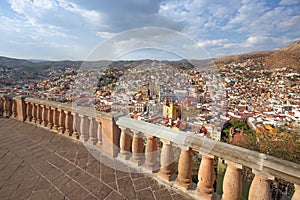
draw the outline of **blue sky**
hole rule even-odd
[[[271,49],[279,49],[300,38],[300,0],[294,0],[226,0],[183,0],[179,1],[141,0],[73,0],[69,1],[63,0],[0,0],[0,55],[9,57],[43,59],[48,60],[82,60],[100,43],[118,34],[131,29],[147,27],[159,27],[177,31],[194,40],[196,44],[204,48],[211,57],[216,57],[253,51]]]

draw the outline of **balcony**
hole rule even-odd
[[[123,172],[130,169],[143,178],[148,177],[159,182],[158,187],[166,187],[164,195],[170,198],[184,198],[181,193],[190,198],[199,199],[241,199],[242,185],[242,167],[251,168],[254,175],[250,188],[248,199],[272,199],[270,186],[276,177],[294,184],[293,200],[300,199],[300,165],[239,147],[196,136],[186,132],[172,130],[168,128],[132,119],[111,113],[104,113],[96,112],[87,108],[73,108],[69,105],[22,96],[13,96],[0,94],[0,111],[4,117],[14,118],[20,121],[28,123],[28,126],[37,126],[59,134],[63,136],[66,146],[60,148],[65,150],[75,148],[71,146],[82,145],[106,166],[110,169]],[[223,196],[216,195],[214,184],[216,178],[214,166],[216,158],[224,160],[227,167],[223,182]],[[192,181],[193,156],[202,158],[198,168],[198,183]],[[130,199],[139,198],[136,192],[132,198],[118,192],[118,186],[115,192],[122,198]],[[160,198],[150,189],[145,188],[145,193],[144,197],[151,193],[151,197]],[[7,124],[15,124],[17,129],[25,123],[12,123],[9,118]],[[179,150],[178,162],[176,158],[175,150]],[[136,185],[130,180],[127,185]],[[102,176],[107,173],[98,173]],[[45,155],[46,159],[51,156]],[[10,126],[12,130],[15,126]],[[39,137],[37,133],[34,137]],[[18,143],[22,140],[17,139]]]

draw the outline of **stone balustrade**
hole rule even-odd
[[[73,107],[70,105],[28,97],[15,97],[5,94],[0,94],[0,112],[5,117],[13,117],[19,120],[34,124],[54,131],[63,135],[83,142],[101,146],[101,151],[112,157],[116,158],[131,165],[144,169],[155,175],[160,179],[186,192],[186,194],[194,198],[205,199],[211,199],[216,198],[214,184],[215,184],[216,174],[214,167],[215,158],[220,158],[224,159],[227,167],[223,182],[223,192],[222,199],[241,199],[242,185],[242,168],[245,167],[251,168],[254,176],[250,189],[248,198],[251,200],[262,199],[271,199],[271,193],[270,184],[275,177],[285,180],[294,184],[295,190],[292,200],[299,199],[300,193],[300,165],[229,144],[218,142],[189,133],[181,131],[176,131],[166,127],[160,126],[129,118],[111,113],[106,113],[96,112],[87,108]],[[201,159],[198,174],[198,183],[192,183],[192,175],[193,155],[196,151]],[[178,161],[175,158],[174,149],[180,150],[180,155]]]
[[[14,98],[10,101],[11,103],[11,117],[16,118],[17,116],[17,102]]]
[[[160,156],[160,165],[157,175],[162,179],[171,183],[175,187],[182,189],[188,194],[195,198],[204,199],[216,199],[214,186],[216,178],[216,173],[214,167],[215,158],[221,158],[225,160],[227,167],[223,182],[223,191],[222,200],[228,200],[241,199],[242,191],[242,166],[251,168],[255,175],[250,188],[248,199],[252,200],[263,199],[271,199],[271,189],[270,184],[276,177],[294,183],[295,189],[293,199],[299,199],[300,165],[246,149],[228,144],[214,141],[210,139],[198,136],[191,133],[176,131],[166,127],[159,126],[141,121],[132,119],[125,117],[119,117],[115,123],[120,126],[122,131],[120,139],[120,149],[119,158],[125,160],[130,160],[135,156],[136,150],[134,150],[136,144],[130,144],[131,138],[133,143],[136,139],[136,133],[145,135],[147,141],[144,154],[147,160],[142,167],[147,168],[150,162],[153,166],[157,166],[157,159],[147,159],[149,152],[154,155],[158,155],[156,147],[152,142],[148,142],[148,138],[156,138],[162,145]],[[192,152],[198,152],[201,157],[201,161],[198,173],[198,182],[195,190],[192,186]],[[176,162],[174,158],[174,145],[181,150],[177,166],[178,172],[175,176]],[[132,152],[128,151],[132,145]],[[142,155],[141,150],[138,154]]]

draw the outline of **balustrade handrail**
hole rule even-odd
[[[49,100],[45,100],[37,98],[32,97],[25,95],[18,96],[10,94],[2,93],[0,93],[0,98],[15,99],[15,98],[24,97],[24,101],[52,107],[53,108],[63,109],[63,110],[71,112],[76,112],[79,114],[84,115],[88,117],[92,117],[100,119],[100,118],[105,119],[112,120],[115,114],[116,113],[110,113],[102,112],[92,109],[88,107],[78,106],[74,106],[71,104],[61,103],[54,101]]]
[[[25,100],[25,102],[37,103],[38,104],[48,106],[55,108],[62,109],[66,111],[72,112],[76,112],[79,114],[84,115],[88,117],[100,118],[111,119],[113,118],[113,113],[108,113],[97,111],[87,107],[78,106],[74,106],[71,104],[61,103],[53,101],[48,100],[44,100],[36,98],[31,97],[27,97]]]
[[[194,151],[201,152],[201,154],[208,154],[249,167],[262,173],[265,174],[284,179],[284,180],[300,185],[300,165],[295,163],[257,152],[240,147],[206,138],[192,133],[175,130],[166,127],[153,124],[138,120],[136,120],[126,117],[122,116],[116,119],[116,124],[121,127],[127,128],[134,131],[138,131],[144,133],[144,134],[153,136],[170,141],[176,144],[181,145],[192,148]]]
[[[25,102],[34,103],[60,109],[71,112],[75,112],[81,115],[86,115],[84,116],[100,119],[107,119],[115,122],[117,126],[146,134],[170,141],[178,145],[192,148],[193,151],[199,152],[203,155],[208,154],[225,159],[225,160],[230,161],[252,168],[252,169],[268,176],[272,176],[286,180],[300,186],[300,165],[296,163],[291,162],[240,147],[217,141],[187,132],[174,130],[167,127],[157,125],[138,120],[136,120],[113,113],[106,113],[97,111],[90,108],[78,106],[73,106],[70,104],[65,104],[47,100],[44,100],[26,96],[22,96]],[[0,97],[13,100],[20,97],[8,94],[2,94],[1,92]]]
[[[0,97],[3,98],[8,98],[12,99],[14,96],[15,95],[3,93],[0,93]]]

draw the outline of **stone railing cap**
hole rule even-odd
[[[23,100],[29,97],[28,95],[17,95],[19,96],[15,96],[14,99],[22,99]]]
[[[148,123],[143,121],[131,119],[131,118],[121,116],[116,120],[116,124],[125,128],[136,131],[139,131],[145,134],[154,136],[164,140],[167,140],[179,145],[190,147],[195,151],[200,152],[204,155],[207,154],[213,155],[238,164],[252,168],[254,170],[259,171],[263,174],[267,174],[273,176],[292,182],[299,185],[300,183],[300,165],[296,163],[291,162],[277,158],[261,153],[257,152],[237,146],[221,142],[216,141],[211,139],[198,136],[194,134],[181,131],[173,130],[167,127],[157,125]]]
[[[5,98],[13,98],[15,95],[3,93],[0,93],[0,97]]]

